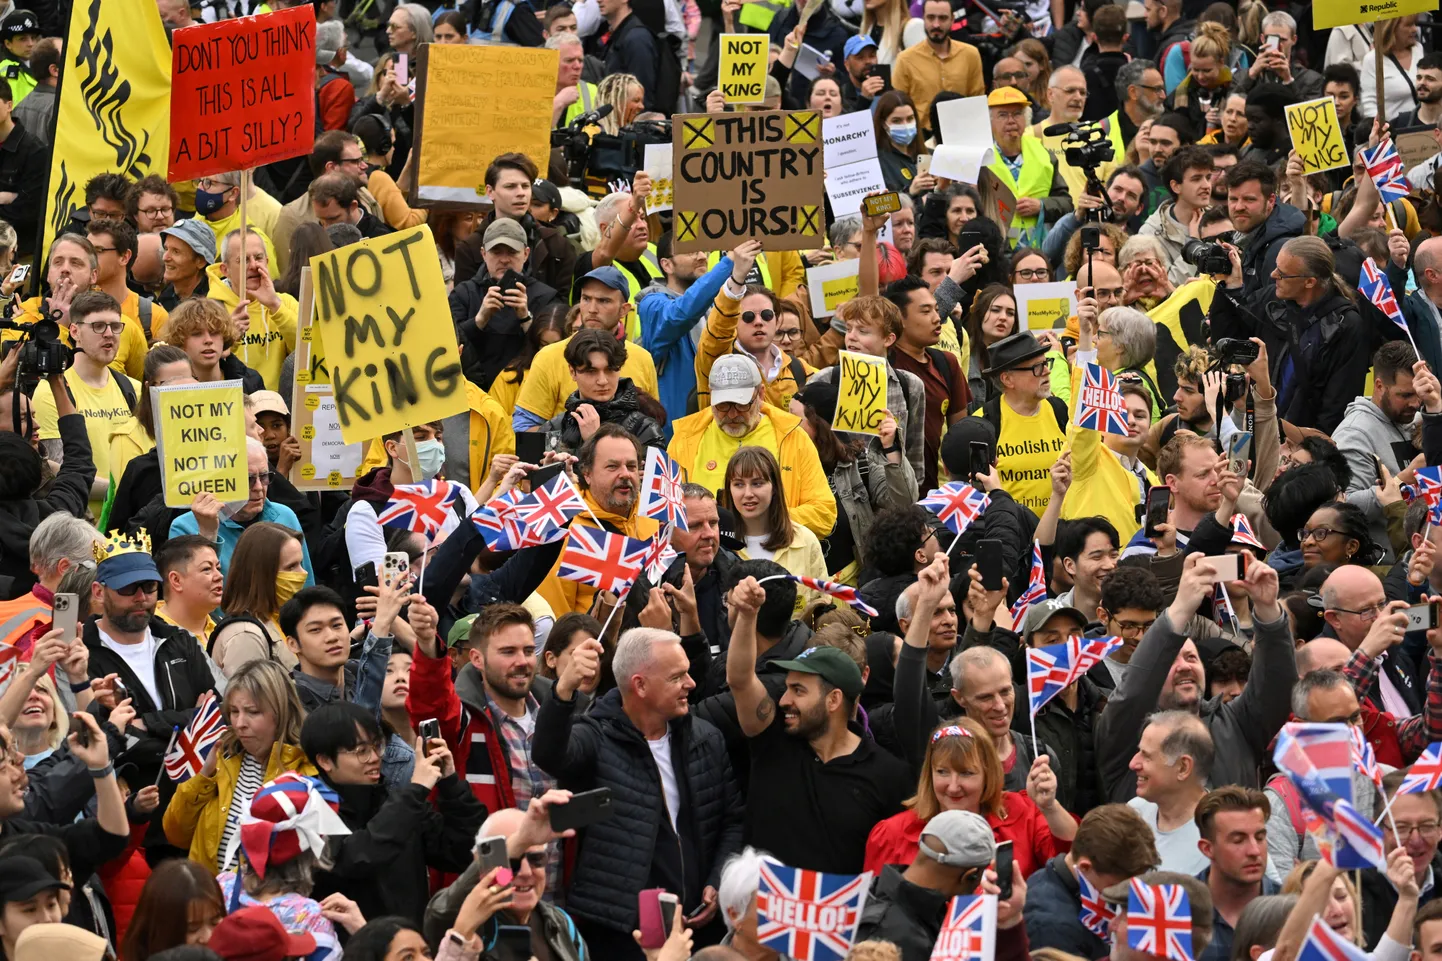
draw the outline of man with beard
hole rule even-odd
[[[1215,759],[1215,746],[1205,724],[1186,710],[1167,710],[1154,715],[1144,730],[1129,765],[1136,777],[1136,796],[1127,802],[1129,807],[1138,812],[1154,833],[1161,869],[1195,876],[1207,867],[1207,861],[1198,848],[1200,836],[1194,815],[1197,806],[1206,793],[1206,783]],[[1180,682],[1190,690],[1200,683],[1193,679]]]
[[[1211,864],[1198,875],[1211,892],[1213,906],[1212,937],[1198,961],[1226,961],[1231,957],[1235,927],[1246,906],[1259,895],[1278,894],[1280,889],[1276,882],[1264,876],[1268,860],[1267,827],[1270,805],[1265,795],[1256,789],[1227,785],[1207,793],[1196,806],[1194,818],[1199,834],[1198,850]]]
[[[1216,745],[1212,781],[1256,787],[1260,760],[1269,753],[1269,743],[1289,717],[1289,695],[1297,676],[1294,645],[1286,612],[1278,603],[1277,572],[1261,561],[1252,561],[1241,583],[1253,604],[1253,666],[1243,693],[1225,704],[1220,698],[1203,702],[1204,672],[1196,646],[1184,631],[1204,600],[1211,597],[1219,580],[1216,571],[1198,551],[1186,555],[1174,599],[1145,634],[1130,658],[1128,669],[1104,708],[1096,732],[1098,768],[1104,791],[1111,800],[1124,801],[1135,794],[1144,797],[1154,777],[1149,766],[1134,759],[1150,715],[1157,710],[1182,710],[1199,717]],[[1143,744],[1156,757],[1160,748],[1159,740]]]
[[[985,92],[983,67],[978,48],[951,38],[954,15],[950,0],[926,0],[922,9],[926,38],[898,54],[893,70],[893,87],[911,97],[918,118],[929,118],[932,101],[940,91],[953,91],[965,96],[978,96]]]
[[[1415,110],[1404,114],[1389,123],[1394,131],[1417,126],[1435,127],[1442,118],[1442,55],[1434,52],[1423,57],[1417,62],[1415,83],[1418,106]],[[1329,92],[1332,85],[1328,83]]]
[[[1418,358],[1407,340],[1394,340],[1385,344],[1374,354],[1372,362],[1375,378],[1371,397],[1357,397],[1347,407],[1345,416],[1333,432],[1333,440],[1346,457],[1353,474],[1346,493],[1374,487],[1377,479],[1376,462],[1380,462],[1391,475],[1406,467],[1415,454],[1410,437],[1410,430],[1421,407],[1419,393],[1414,386],[1414,367],[1419,376],[1426,370],[1425,364],[1418,368]],[[1411,451],[1403,461],[1398,458],[1398,446]]]
[[[1133,143],[1142,124],[1160,116],[1164,110],[1165,90],[1164,80],[1155,63],[1149,60],[1133,59],[1115,73],[1115,86],[1120,106],[1107,120],[1109,134],[1119,154],[1125,153],[1125,145]]]
[[[1148,190],[1146,179],[1138,167],[1128,165],[1113,170],[1105,183],[1107,198],[1111,206],[1111,222],[1124,227],[1131,234],[1141,226]],[[1050,263],[1055,267],[1063,262],[1067,243],[1082,225],[1088,212],[1101,208],[1101,199],[1083,192],[1076,196],[1076,210],[1065,215],[1049,228],[1041,248]]]
[[[686,510],[687,530],[676,528],[672,534],[672,546],[682,555],[689,570],[702,631],[706,635],[713,656],[726,649],[729,643],[730,630],[722,585],[730,581],[732,568],[739,562],[738,555],[720,545],[720,510],[712,491],[692,482],[682,485],[683,502]],[[676,589],[668,585],[665,589],[668,594]]]
[[[727,664],[727,681],[735,698],[738,721],[750,740],[751,784],[746,810],[747,836],[753,845],[790,866],[841,874],[857,874],[862,868],[868,835],[875,823],[900,811],[903,800],[912,792],[909,766],[876,746],[852,716],[864,682],[855,661],[837,647],[811,647],[794,659],[772,663],[772,668],[787,671],[785,692],[776,704],[756,674],[756,618],[767,594],[753,577],[740,580],[729,596],[730,607],[736,612]],[[923,570],[932,591],[946,590],[945,562]]]

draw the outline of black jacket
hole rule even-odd
[[[916,582],[917,578],[915,571],[900,574],[875,578],[862,582],[858,591],[860,598],[879,612],[869,620],[872,631],[883,631],[895,634],[901,634],[895,615],[895,602],[902,592],[911,584]]]
[[[605,786],[611,790],[613,816],[581,831],[566,905],[576,918],[625,934],[638,927],[637,895],[644,889],[660,886],[678,894],[685,914],[697,910],[704,886],[719,886],[720,869],[728,857],[741,849],[743,804],[720,733],[706,721],[686,715],[670,721],[671,753],[681,800],[675,832],[666,813],[659,773],[649,746],[622,708],[620,691],[612,689],[583,717],[576,716],[577,702],[548,697],[539,708],[532,745],[533,762],[557,778],[561,787],[579,791]]]
[[[14,192],[17,197],[8,203],[0,203],[0,218],[12,225],[17,232],[19,252],[23,255],[33,253],[35,236],[40,217],[46,206],[46,181],[51,159],[50,148],[17,122],[11,133],[0,145],[0,192]]]
[[[436,804],[431,805],[426,788],[415,784],[362,786],[330,784],[340,797],[339,814],[352,833],[331,838],[327,852],[334,866],[317,874],[313,897],[317,900],[337,891],[356,901],[367,918],[395,915],[415,919],[422,917],[429,893],[428,867],[444,872],[462,872],[471,862],[475,834],[488,813],[463,779],[454,773],[435,784]]]
[[[856,936],[858,942],[872,939],[892,942],[900,950],[902,961],[929,961],[951,898],[943,892],[921,887],[905,880],[896,865],[887,865],[873,882],[862,913]]]
[[[103,829],[96,818],[92,817],[60,825],[17,818],[0,819],[0,845],[15,837],[30,835],[44,835],[59,838],[66,846],[73,878],[82,880],[90,878],[97,868],[123,854],[129,842],[129,835],[113,835]]]
[[[693,584],[703,633],[705,634],[713,652],[720,653],[729,647],[730,629],[724,598],[731,571],[740,559],[736,554],[723,547],[718,547],[715,558],[705,574]]]
[[[658,103],[656,93],[660,56],[673,54],[652,33],[636,14],[631,13],[609,35],[605,43],[596,51],[603,57],[607,74],[627,73],[636,77],[644,89],[645,110],[669,112],[674,109],[674,104]]]
[[[837,18],[828,5],[823,5],[808,22],[802,42],[821,52],[828,54],[837,71],[837,78],[844,74],[844,45],[853,32]],[[780,49],[799,21],[801,10],[797,4],[790,3],[772,19],[769,29],[770,43]],[[790,71],[789,93],[799,102],[804,103],[810,82],[803,74]]]
[[[1114,79],[1118,70],[1130,60],[1127,54],[1121,51],[1103,52],[1093,48],[1081,67],[1087,82],[1088,94],[1082,117],[1083,121],[1100,121],[1118,110],[1120,106]]]
[[[623,377],[618,380],[614,396],[610,401],[600,402],[582,400],[578,391],[573,391],[565,403],[565,408],[545,425],[548,447],[577,453],[583,443],[578,424],[572,414],[583,404],[590,404],[596,411],[602,423],[616,423],[627,429],[643,447],[652,446],[664,449],[665,439],[660,426],[655,420],[641,410],[637,389],[631,379]]]
[[[1099,961],[1109,955],[1109,946],[1080,922],[1079,914],[1081,909],[1079,884],[1071,869],[1066,864],[1066,854],[1054,857],[1028,878],[1024,914],[1029,949],[1051,948],[1092,961]]]
[[[1397,902],[1397,893],[1384,873],[1373,868],[1361,871],[1360,895],[1362,902],[1362,925],[1367,951],[1373,951],[1388,927]],[[1442,885],[1437,885],[1436,880],[1442,877],[1442,850],[1433,854],[1431,864],[1434,880],[1433,886],[1419,898],[1418,910],[1442,895]]]
[[[557,291],[571,291],[577,254],[574,247],[563,231],[536,222],[529,213],[517,220],[526,231],[531,254],[524,273],[539,280],[551,289],[554,298]],[[478,226],[476,231],[456,245],[455,270],[455,287],[459,287],[462,281],[474,278],[482,279],[485,268],[482,252],[482,242],[485,229],[494,217],[494,213]],[[474,309],[467,319],[473,319],[480,306],[478,299]]]
[[[514,308],[506,306],[498,310],[483,328],[475,321],[488,289],[496,283],[482,264],[480,273],[470,279],[455,285],[449,297],[452,319],[457,328],[461,350],[462,367],[468,379],[485,390],[490,389],[497,375],[524,347],[527,325],[520,320]],[[555,288],[530,275],[521,275],[527,294],[527,307],[531,318],[559,298]]]
[[[90,491],[96,473],[83,414],[74,413],[58,418],[57,427],[62,444],[63,461],[44,496],[0,501],[0,597],[15,598],[27,593],[37,581],[30,568],[28,541],[39,523],[54,513],[61,512],[84,518],[86,514]]]
[[[128,526],[132,518],[136,517],[158,496],[163,495],[163,482],[158,460],[158,449],[153,449],[135,457],[128,462],[116,489],[108,524],[111,529],[132,532]],[[149,530],[155,531],[161,529],[151,526]],[[168,522],[163,529],[168,532]]]

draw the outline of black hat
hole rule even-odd
[[[559,188],[554,183],[544,179],[538,179],[533,182],[532,189],[532,196],[533,202],[539,202],[552,207],[558,212],[563,211],[563,202]]]
[[[834,383],[825,381],[815,381],[805,386],[793,396],[804,405],[812,408],[827,424],[831,424],[834,418],[839,396],[838,388]]]
[[[72,886],[53,877],[37,859],[17,855],[0,858],[0,904],[26,901],[47,890],[69,890]]]
[[[721,546],[734,551],[738,551],[746,547],[746,543],[743,538],[738,537],[738,527],[734,514],[721,503],[722,491],[717,491],[716,505],[718,513],[718,535]]]
[[[7,40],[26,35],[40,36],[42,32],[38,18],[30,11],[17,8],[0,20],[0,37]]]
[[[1026,360],[1045,355],[1049,349],[1046,345],[1041,343],[1030,331],[1020,331],[1002,339],[990,347],[988,354],[992,365],[981,373],[985,376],[995,376],[1006,370],[1016,367]]]

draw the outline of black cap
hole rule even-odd
[[[27,856],[16,855],[0,858],[0,904],[26,901],[47,890],[69,890],[72,886],[53,877],[38,860]]]
[[[839,395],[838,387],[833,383],[819,380],[808,384],[793,396],[806,406],[810,407],[824,420],[829,424],[833,422]]]
[[[718,538],[721,546],[734,551],[738,551],[746,547],[745,541],[737,536],[738,527],[734,514],[722,504],[722,491],[718,491],[716,496],[718,517]]]
[[[975,442],[985,442],[993,460],[996,456],[995,447],[998,439],[995,428],[982,417],[968,417],[960,419],[948,428],[941,445],[941,455],[942,463],[952,478],[972,483],[970,475],[970,443]]]
[[[988,354],[992,365],[981,373],[985,376],[994,376],[1002,372],[1016,367],[1026,360],[1045,355],[1049,348],[1043,344],[1029,331],[1020,331],[1002,339],[990,347]]]
[[[552,207],[559,213],[563,208],[563,202],[559,188],[549,180],[538,179],[533,182],[532,195],[533,202],[539,202]]]
[[[42,32],[39,21],[35,14],[27,10],[15,9],[0,21],[0,37],[7,40],[26,35],[40,36]]]

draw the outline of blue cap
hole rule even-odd
[[[868,47],[873,48],[877,48],[877,43],[868,35],[864,34],[861,34],[850,37],[845,43],[844,48],[844,56],[849,57],[856,56]]]
[[[582,277],[582,282],[594,280],[602,283],[608,287],[621,293],[625,296],[629,296],[629,286],[625,276],[615,267],[609,265],[593,269]]]
[[[138,552],[128,552],[109,557],[99,563],[96,570],[96,580],[105,587],[116,590],[144,581],[161,581],[161,576],[150,554]]]

